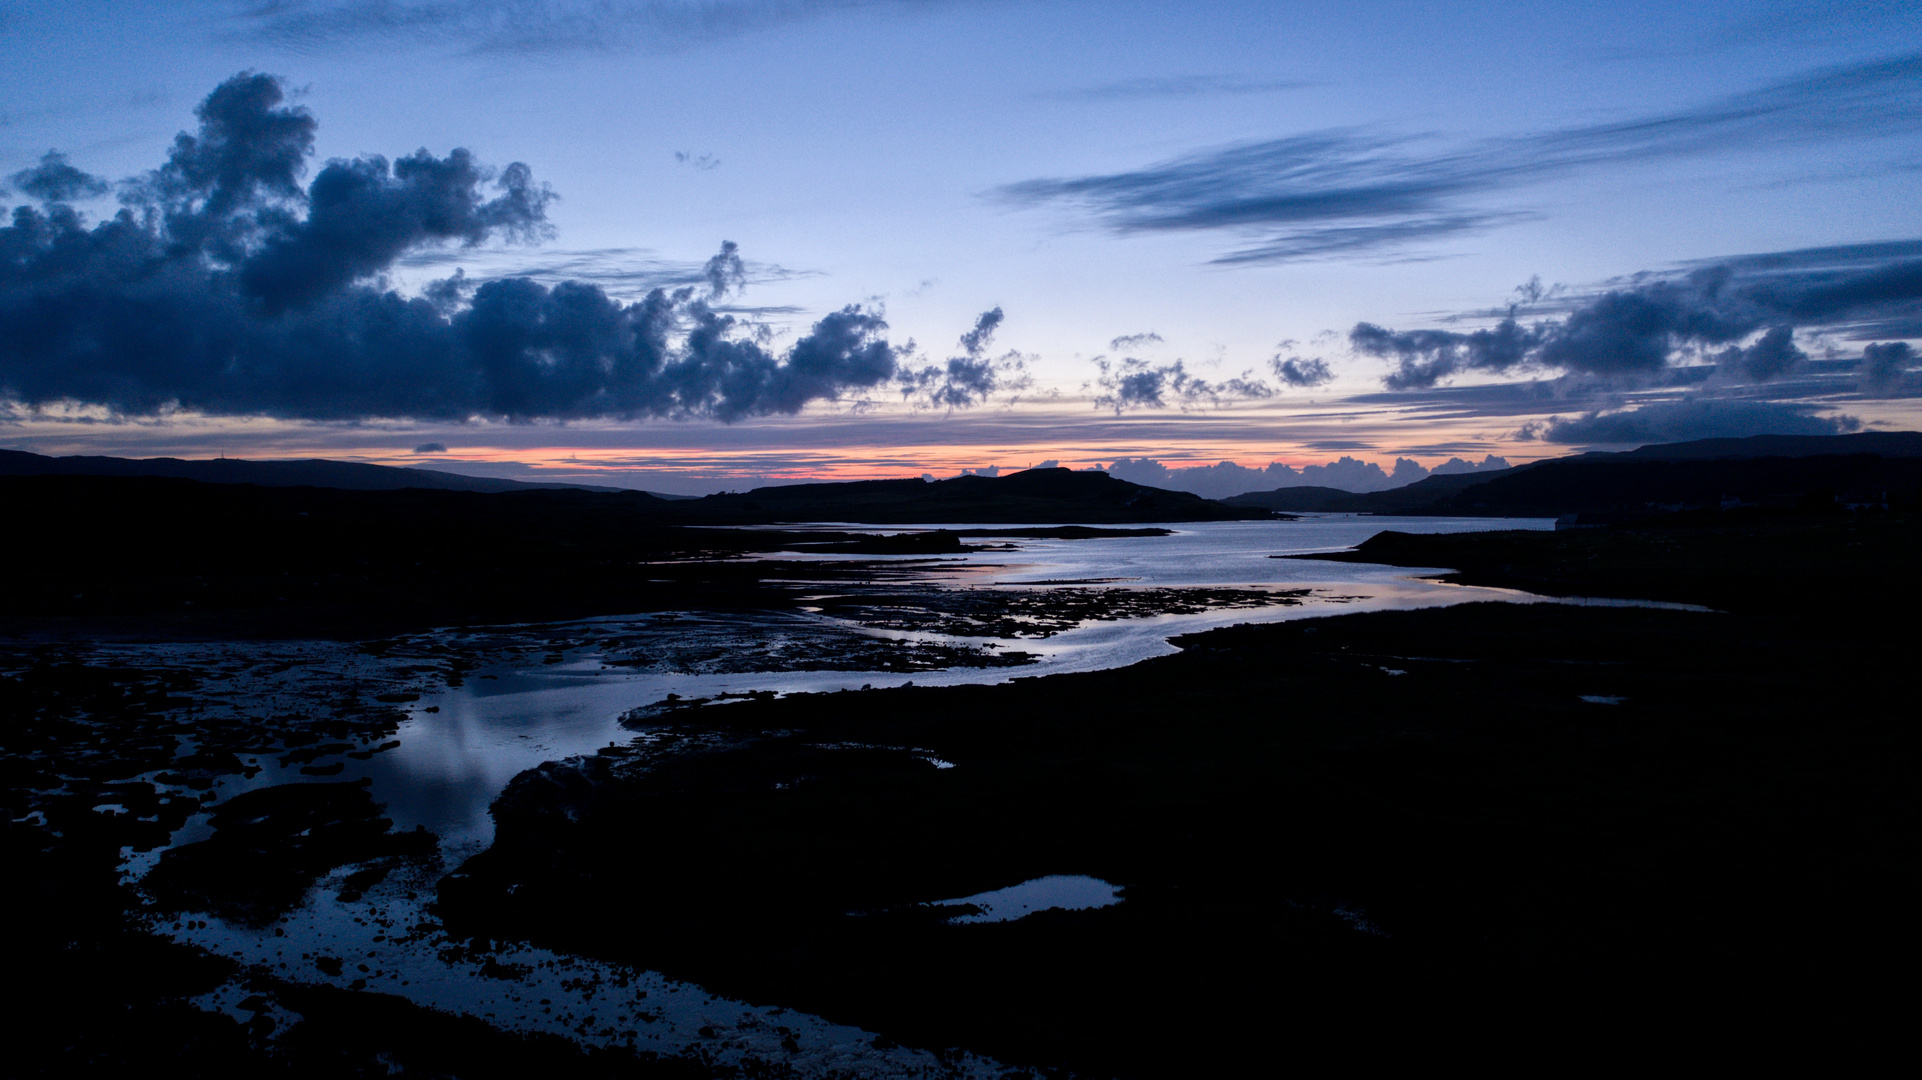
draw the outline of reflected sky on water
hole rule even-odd
[[[1085,623],[1047,639],[964,639],[920,631],[877,630],[806,611],[613,617],[564,625],[589,640],[617,632],[625,637],[715,635],[744,643],[766,635],[793,635],[828,649],[852,636],[981,643],[1037,654],[1035,664],[997,668],[960,667],[928,672],[817,670],[692,670],[673,666],[611,667],[592,645],[565,650],[559,663],[534,655],[470,672],[462,684],[422,695],[399,734],[401,746],[360,767],[400,826],[424,825],[455,846],[484,845],[492,836],[486,807],[514,775],[536,765],[631,741],[637,733],[618,723],[624,713],[668,698],[712,698],[721,694],[827,692],[896,686],[1003,682],[1016,678],[1118,667],[1177,651],[1169,637],[1240,623],[1280,621],[1340,613],[1526,597],[1511,591],[1447,585],[1421,578],[1417,569],[1270,557],[1348,548],[1385,529],[1424,533],[1553,528],[1548,519],[1327,517],[1298,520],[1181,524],[1171,536],[1074,540],[970,540],[982,549],[954,557],[881,559],[871,555],[780,555],[781,560],[892,561],[908,580],[943,586],[1047,588],[1042,582],[1107,582],[1116,589],[1234,586],[1314,590],[1299,604]],[[445,640],[460,647],[464,633],[448,632]],[[894,534],[915,526],[870,530]]]

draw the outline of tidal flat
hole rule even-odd
[[[1699,588],[1725,566],[1717,612],[1487,602],[1409,611],[1408,595],[1530,598],[1413,582],[1380,566],[1323,565],[1349,577],[1317,589],[1221,585],[1187,559],[1184,582],[1093,586],[1085,573],[979,553],[930,588],[919,555],[857,565],[863,554],[759,564],[789,601],[743,637],[739,609],[411,631],[361,641],[17,642],[6,664],[9,915],[48,931],[22,950],[49,1064],[150,1065],[196,1054],[267,1072],[343,1072],[394,1060],[416,1071],[468,1074],[510,1064],[565,1074],[760,1075],[1186,1075],[1273,1057],[1412,1053],[1433,1039],[1518,1039],[1513,1031],[1698,1030],[1847,1007],[1870,1023],[1884,1006],[1846,991],[1887,972],[1883,928],[1902,918],[1901,821],[1913,738],[1899,718],[1902,641],[1873,631],[1880,606],[1913,591],[1912,522],[1886,517],[1646,535],[1514,533],[1395,541],[1414,568],[1451,567],[1431,555],[1487,542],[1506,567],[1588,574],[1618,549],[1627,596],[1638,563],[1661,601],[1677,564]],[[1785,574],[1805,558],[1857,553],[1839,617],[1811,623],[1750,582],[1773,544]],[[1118,899],[989,921],[966,902],[1052,879]],[[580,723],[500,724],[535,700],[577,702]],[[1702,557],[1731,544],[1756,553],[1747,562]],[[916,667],[913,636],[942,648]]]

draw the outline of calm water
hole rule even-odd
[[[1175,526],[1176,535],[1088,540],[981,541],[1015,548],[947,557],[894,559],[927,583],[1045,589],[1036,582],[1108,580],[1115,588],[1243,586],[1316,590],[1300,605],[1087,623],[1044,640],[952,639],[939,634],[877,631],[806,613],[685,617],[671,621],[611,618],[573,624],[590,633],[599,628],[631,635],[717,635],[743,642],[775,635],[861,635],[992,644],[1039,654],[1040,662],[1011,669],[953,668],[934,672],[717,670],[661,665],[652,669],[608,668],[594,649],[569,650],[561,664],[530,661],[472,672],[462,686],[422,696],[399,734],[402,746],[359,767],[400,826],[424,825],[455,846],[485,844],[493,827],[485,808],[515,774],[546,761],[587,753],[636,736],[617,722],[624,712],[677,695],[689,698],[758,691],[820,692],[888,686],[1002,682],[1014,678],[1119,667],[1176,651],[1169,637],[1231,624],[1289,620],[1353,611],[1422,607],[1489,599],[1530,599],[1512,591],[1461,587],[1418,579],[1420,570],[1269,557],[1346,549],[1383,530],[1432,533],[1553,528],[1549,519],[1330,517],[1296,521],[1200,523]],[[802,559],[876,561],[874,556],[822,556]]]

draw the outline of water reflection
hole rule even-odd
[[[542,650],[520,649],[519,657],[468,673],[462,684],[421,696],[400,733],[401,746],[362,768],[399,826],[424,825],[455,847],[486,844],[493,826],[485,808],[515,774],[546,761],[593,752],[635,737],[617,722],[624,712],[668,698],[713,698],[723,694],[825,692],[889,686],[1003,682],[1013,678],[1113,668],[1176,651],[1169,637],[1239,623],[1280,621],[1351,611],[1422,607],[1479,600],[1527,598],[1511,591],[1446,585],[1412,576],[1421,572],[1375,565],[1280,559],[1269,556],[1346,549],[1385,529],[1431,533],[1553,527],[1550,520],[1331,517],[1286,521],[1180,524],[1174,535],[1073,541],[1021,540],[1006,548],[932,560],[923,557],[898,559],[905,581],[1021,589],[1047,587],[1036,582],[1123,578],[1132,589],[1231,586],[1313,590],[1300,604],[1087,622],[1046,639],[960,638],[933,632],[876,630],[816,613],[774,612],[747,616],[606,618],[568,624],[574,640],[659,641],[664,662],[648,667],[611,667],[603,650],[576,644],[556,663],[541,663]],[[953,667],[929,671],[799,670],[789,666],[842,647],[850,639],[930,642],[970,648],[984,644],[1036,654],[1035,663],[1017,667]],[[443,635],[453,647],[512,640],[512,632]],[[766,643],[776,637],[794,648],[769,650]],[[705,642],[700,649],[675,651],[696,637]],[[814,555],[802,559],[839,560],[848,556]]]

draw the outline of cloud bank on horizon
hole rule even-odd
[[[944,377],[900,370],[907,349],[889,344],[881,315],[853,304],[827,315],[779,354],[755,338],[756,325],[712,305],[746,283],[746,267],[731,241],[701,268],[705,288],[654,289],[643,300],[622,304],[591,283],[509,277],[472,285],[458,272],[409,299],[381,279],[405,255],[454,243],[531,242],[547,235],[550,193],[521,162],[491,173],[464,151],[329,161],[306,187],[301,186],[318,123],[304,108],[288,105],[278,78],[246,72],[222,83],[198,106],[199,131],[177,136],[165,165],[120,185],[123,209],[91,229],[68,201],[108,187],[53,152],[11,181],[41,204],[17,207],[0,234],[0,392],[32,407],[72,401],[147,417],[174,410],[312,420],[705,417],[727,422],[801,408],[895,382],[947,409],[976,404],[1005,382],[1008,363],[979,356],[1002,313],[995,309],[964,340],[970,356],[951,361]]]
[[[1358,493],[1382,491],[1411,484],[1432,476],[1497,471],[1511,467],[1507,459],[1490,454],[1477,463],[1455,456],[1429,469],[1411,458],[1397,457],[1389,469],[1346,455],[1326,464],[1295,467],[1277,461],[1262,468],[1250,468],[1228,460],[1207,466],[1169,467],[1160,461],[1146,458],[1121,458],[1106,468],[1114,477],[1145,485],[1186,491],[1216,500],[1250,492],[1309,486],[1328,487]]]

